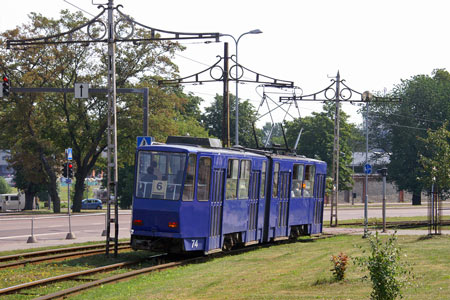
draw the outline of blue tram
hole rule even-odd
[[[276,154],[265,151],[236,148],[221,148],[219,140],[182,137],[169,137],[166,144],[153,144],[137,148],[136,157],[135,189],[133,198],[131,242],[133,250],[142,249],[175,253],[193,251],[202,251],[206,254],[230,249],[236,245],[247,245],[267,242],[322,232],[323,208],[326,173],[326,162],[298,156]]]

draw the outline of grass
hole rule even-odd
[[[311,242],[304,239],[300,242],[262,247],[243,254],[212,259],[205,263],[199,263],[140,276],[127,281],[104,285],[70,297],[70,299],[279,299],[368,299],[371,289],[370,282],[362,279],[367,273],[357,268],[352,262],[352,258],[362,255],[358,245],[368,248],[367,241],[359,236],[348,236],[343,235]],[[416,278],[414,285],[404,289],[405,299],[446,299],[450,293],[450,238],[446,236],[431,237],[399,236],[398,239],[404,255],[403,259],[411,265]],[[77,271],[125,260],[148,256],[148,252],[138,251],[136,252],[120,253],[118,259],[108,258],[103,255],[35,265],[28,265],[23,268],[0,270],[0,288],[59,274]],[[80,283],[69,281],[42,288],[35,288],[26,292],[26,294],[8,295],[1,298],[14,300],[31,299],[58,290],[65,289]],[[345,281],[336,282],[332,275],[331,255],[335,255],[342,251],[351,257]],[[84,278],[81,280],[91,280],[94,278]],[[119,270],[115,272],[124,272],[127,270]]]
[[[352,258],[361,255],[361,250],[354,245],[368,246],[367,241],[357,236],[339,236],[314,242],[292,243],[262,248],[244,254],[213,259],[206,263],[195,264],[141,276],[128,281],[100,287],[69,298],[72,299],[272,299],[368,299],[371,289],[370,282],[362,279],[366,274],[351,263],[347,272],[346,280],[337,283],[333,278],[331,270],[332,266],[330,259],[332,255],[342,251]],[[421,238],[400,236],[399,241],[405,255],[404,259],[411,263],[416,279],[417,286],[412,286],[405,289],[405,299],[446,299],[450,293],[450,239],[445,237]]]

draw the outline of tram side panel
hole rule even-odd
[[[223,208],[223,230],[222,234],[225,239],[232,239],[233,243],[255,243],[261,241],[263,229],[263,219],[264,203],[260,206],[260,194],[259,190],[263,163],[267,160],[261,157],[257,158],[250,156],[229,156],[227,162],[226,179],[225,196]]]

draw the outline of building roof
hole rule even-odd
[[[368,152],[368,163],[372,165],[386,165],[390,163],[390,153],[385,152],[378,149],[374,149],[374,150]],[[355,167],[359,166],[363,166],[366,162],[366,152],[354,152],[352,162],[350,166]]]

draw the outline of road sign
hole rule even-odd
[[[75,83],[74,87],[75,97],[75,98],[80,99],[85,99],[89,97],[89,84],[87,83]]]
[[[371,174],[372,172],[372,166],[369,164],[365,164],[364,167],[364,173],[367,174]]]
[[[65,182],[68,184],[69,184],[73,181],[69,178],[66,178]]]
[[[68,148],[67,150],[66,148],[66,152],[67,160],[72,160],[73,158],[72,152],[72,148]]]
[[[137,147],[141,147],[150,146],[152,143],[153,138],[149,136],[138,136],[137,139]]]

